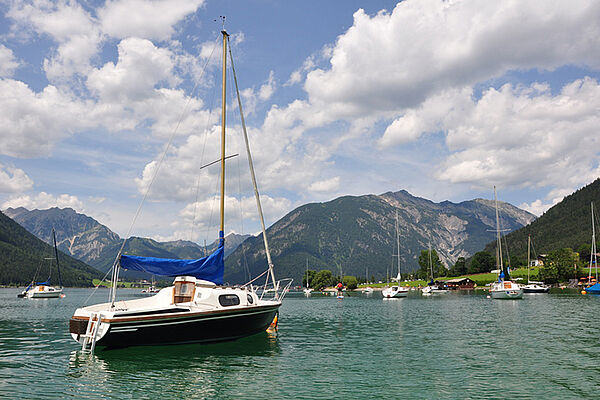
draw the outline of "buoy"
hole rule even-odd
[[[585,289],[583,290],[582,290],[581,294],[584,295],[587,293]]]

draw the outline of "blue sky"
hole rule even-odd
[[[22,206],[29,208],[70,207],[93,217],[125,236],[171,134],[173,142],[153,183],[141,215],[131,233],[158,239],[215,240],[216,212],[215,190],[219,168],[198,169],[216,158],[220,108],[218,42],[221,14],[226,16],[268,225],[301,204],[338,197],[401,190],[436,201],[464,201],[479,197],[490,198],[495,184],[502,199],[539,215],[567,195],[600,176],[598,141],[600,121],[600,3],[592,1],[548,2],[406,0],[400,3],[389,1],[183,1],[25,1],[13,0],[0,3],[0,209]],[[227,230],[247,233],[259,230],[244,155],[227,161]],[[230,96],[228,153],[243,153],[239,119]]]

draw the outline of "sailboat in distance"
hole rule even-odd
[[[306,288],[303,289],[303,293],[307,296],[310,296],[313,289],[309,287],[309,283],[308,264],[308,259],[307,257],[306,264]]]
[[[528,271],[527,280],[527,284],[522,286],[524,293],[549,293],[550,287],[543,282],[535,281],[530,280],[530,276],[531,262],[530,257],[531,239],[531,235],[528,235],[528,242],[527,265],[527,273]]]
[[[396,209],[396,226],[397,252],[398,253],[394,255],[398,258],[398,266],[397,285],[393,285],[389,287],[382,290],[382,295],[384,299],[388,298],[398,298],[407,297],[409,289],[400,285],[401,280],[400,263],[400,245],[399,230],[398,213]]]
[[[17,294],[17,297],[22,298],[62,298],[66,296],[63,293],[63,287],[60,268],[56,238],[56,234],[53,227],[52,232],[54,247],[54,257],[46,258],[44,260],[55,260],[57,268],[59,283],[59,287],[51,286],[50,278],[51,278],[52,265],[50,265],[50,274],[45,282],[36,282],[37,271],[32,281],[21,293]]]
[[[139,345],[155,345],[228,341],[262,332],[277,322],[277,315],[283,299],[291,284],[291,279],[276,281],[270,254],[260,199],[257,188],[239,94],[231,50],[229,52],[248,157],[249,164],[261,225],[268,267],[259,277],[241,286],[223,286],[224,262],[225,148],[226,72],[229,34],[222,30],[222,103],[220,173],[220,229],[218,233],[219,243],[217,250],[208,256],[196,260],[166,259],[123,255],[121,248],[113,266],[112,284],[110,302],[78,308],[70,320],[70,335],[82,345],[82,350],[94,350],[95,346],[120,347]],[[161,289],[155,296],[125,301],[116,301],[117,282],[120,268],[142,271],[157,275],[174,277],[174,285]],[[265,279],[264,289],[259,296],[252,283],[261,276]],[[272,293],[273,298],[266,298],[265,293]],[[267,291],[268,285],[272,285],[273,291]]]
[[[510,281],[510,272],[509,268],[504,269],[501,239],[499,217],[496,192],[496,188],[494,185],[494,195],[496,218],[497,250],[496,254],[498,270],[499,270],[498,278],[497,282],[493,282],[490,290],[492,298],[497,299],[523,299],[523,288],[517,283]]]
[[[428,285],[422,289],[422,294],[426,296],[436,294],[443,294],[448,293],[448,289],[441,287],[435,283],[434,276],[432,259],[432,255],[431,242],[428,245],[428,261],[429,271],[431,275],[431,280]]]

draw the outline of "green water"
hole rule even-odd
[[[68,319],[92,292],[86,289],[66,289],[65,299],[16,299],[17,289],[0,289],[0,398],[185,398],[356,399],[377,398],[406,399],[560,399],[599,398],[600,376],[600,298],[565,292],[526,296],[522,301],[489,299],[484,295],[452,293],[441,297],[425,298],[413,293],[405,299],[383,300],[378,292],[369,297],[359,294],[340,300],[332,297],[288,295],[280,312],[279,337],[270,337],[265,333],[234,342],[210,345],[193,345],[133,348],[98,352],[93,356],[80,354],[79,347],[68,334]],[[89,303],[105,302],[108,294],[106,290],[96,292]],[[136,297],[136,291],[122,290],[122,297]]]

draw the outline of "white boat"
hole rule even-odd
[[[551,287],[547,285],[542,282],[530,281],[527,285],[522,285],[523,291],[525,293],[548,293]]]
[[[505,269],[503,265],[503,258],[500,231],[501,233],[499,218],[496,192],[496,188],[494,185],[494,194],[496,218],[497,248],[496,256],[498,269],[499,273],[497,281],[492,283],[490,290],[491,296],[494,299],[523,299],[523,289],[519,284],[510,281],[510,271],[508,267],[504,273]]]
[[[303,289],[303,293],[307,296],[310,296],[313,290],[313,289],[309,287],[309,283],[308,264],[308,258],[306,261],[306,288]]]
[[[543,282],[533,281],[530,280],[530,271],[531,263],[530,258],[531,238],[528,234],[528,254],[527,258],[528,268],[527,284],[522,286],[524,294],[525,293],[533,294],[538,293],[548,293],[550,289],[550,286],[544,284]]]
[[[230,37],[224,29],[222,33],[223,53],[223,69],[220,174],[220,215],[219,246],[213,254],[196,260],[174,260],[124,255],[119,252],[113,266],[112,285],[109,302],[78,308],[70,320],[70,335],[86,350],[94,351],[95,346],[114,347],[212,342],[227,341],[263,332],[277,321],[277,316],[283,297],[291,284],[291,280],[276,281],[260,203],[236,79],[235,85],[249,165],[261,224],[267,264],[267,270],[253,280],[240,287],[223,286],[224,259],[225,147],[226,69],[227,47]],[[123,301],[116,301],[117,283],[120,268],[143,271],[156,275],[175,277],[173,286],[163,288],[156,295],[140,299]],[[254,289],[253,282],[262,277],[266,280],[260,296]],[[271,288],[273,297],[265,298]],[[233,58],[229,49],[234,77]]]
[[[407,297],[410,288],[400,286],[401,279],[400,262],[400,246],[399,231],[398,214],[396,210],[396,228],[397,248],[398,252],[395,256],[397,257],[398,261],[398,274],[396,279],[399,284],[386,288],[382,290],[382,294],[383,298],[398,298]]]
[[[17,295],[17,297],[24,298],[59,298],[64,297],[62,281],[61,277],[55,231],[54,229],[52,230],[54,245],[54,257],[48,258],[45,260],[55,260],[56,262],[59,280],[59,287],[50,286],[50,277],[44,282],[35,282],[39,268],[30,285]],[[51,277],[52,266],[50,264],[50,275]]]
[[[430,283],[430,284],[422,289],[421,292],[424,295],[428,295],[443,294],[448,293],[448,289],[443,288],[438,285],[431,282]]]
[[[142,290],[141,293],[145,294],[149,294],[158,293],[160,290],[153,285],[152,285],[147,288]]]
[[[389,287],[382,290],[382,294],[383,298],[398,298],[407,297],[409,290],[407,287],[398,286],[394,285],[394,286]]]
[[[429,296],[427,295],[443,294],[448,293],[448,289],[442,287],[434,281],[434,276],[431,252],[432,254],[431,245],[429,242],[428,247],[428,262],[431,276],[431,280],[428,285],[421,290],[422,295]]]
[[[154,277],[153,275],[151,284],[149,287],[142,290],[141,293],[146,294],[152,294],[157,293],[161,290],[155,287]]]

